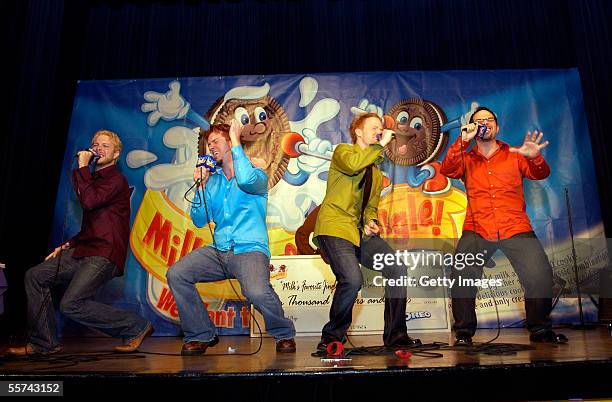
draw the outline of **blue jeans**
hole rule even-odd
[[[321,235],[316,238],[323,250],[329,258],[331,268],[336,278],[337,283],[330,311],[330,320],[324,327],[322,331],[322,338],[326,341],[342,340],[348,330],[352,321],[352,309],[363,283],[363,278],[360,267],[360,263],[368,269],[372,269],[374,254],[383,253],[395,254],[395,251],[378,235],[361,242],[360,247],[357,247],[345,239],[333,236]],[[385,286],[384,328],[383,340],[385,344],[391,344],[400,338],[407,336],[406,315],[407,290],[405,286]],[[385,278],[399,279],[403,275],[407,274],[406,267],[393,264],[386,265],[381,272]]]
[[[177,305],[185,342],[196,341],[207,342],[213,339],[216,334],[216,327],[210,318],[206,307],[203,303],[196,288],[196,283],[218,281],[230,278],[237,279],[244,295],[264,317],[267,332],[277,340],[294,338],[295,334],[293,322],[285,317],[280,300],[270,284],[269,269],[269,258],[261,252],[251,252],[236,254],[231,251],[218,251],[211,247],[204,247],[195,250],[182,258],[169,269],[166,275],[169,286]]]
[[[119,268],[105,257],[92,257],[72,258],[73,250],[65,250],[59,256],[48,260],[28,270],[25,275],[25,287],[28,303],[28,322],[30,330],[29,341],[35,352],[44,353],[55,350],[59,345],[56,330],[55,310],[50,296],[51,286],[59,284],[69,284],[60,302],[60,311],[70,319],[88,327],[96,329],[110,336],[131,339],[141,334],[147,327],[148,321],[134,313],[118,309],[94,300],[94,296],[101,287],[119,273]]]

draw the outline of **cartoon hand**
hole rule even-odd
[[[479,106],[480,105],[476,102],[472,102],[471,105],[470,110],[463,115],[462,115],[460,119],[462,127],[463,126],[469,124],[470,117],[471,117],[474,112]]]
[[[319,138],[313,130],[308,128],[306,128],[301,132],[310,153],[323,155],[331,153],[333,151],[333,147],[330,141]],[[328,162],[328,160],[307,155],[300,155],[297,159],[299,169],[309,174],[311,174],[323,165]]]
[[[180,94],[180,81],[172,81],[169,85],[170,90],[164,94],[152,91],[147,91],[144,95],[145,100],[149,103],[142,103],[141,110],[146,113],[151,112],[148,117],[147,122],[149,126],[155,126],[160,118],[170,121],[183,118],[189,110],[190,105]]]
[[[435,173],[434,169],[431,165],[427,164],[421,167],[417,166],[409,166],[407,172],[407,182],[412,188],[416,188],[422,185],[425,181],[434,177]]]
[[[374,104],[370,104],[367,98],[362,98],[357,106],[353,106],[350,110],[355,115],[360,115],[366,113],[375,113],[383,119],[383,111],[381,107]]]

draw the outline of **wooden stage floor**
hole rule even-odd
[[[74,386],[100,387],[102,393],[105,389],[103,384],[109,380],[123,386],[140,382],[154,388],[173,381],[216,380],[213,384],[239,386],[244,380],[281,381],[296,391],[301,385],[312,391],[313,384],[341,379],[349,389],[355,390],[355,385],[369,379],[392,386],[396,383],[409,387],[412,383],[432,387],[432,391],[443,394],[451,389],[445,387],[436,388],[436,384],[445,384],[449,387],[459,386],[466,381],[507,381],[503,376],[512,375],[514,381],[520,378],[525,387],[531,382],[536,388],[530,396],[568,398],[576,391],[578,397],[612,396],[610,377],[612,365],[612,337],[605,327],[589,331],[558,329],[569,337],[569,343],[565,345],[540,344],[530,343],[525,329],[503,329],[495,343],[523,344],[534,348],[507,355],[468,354],[463,350],[442,347],[435,351],[443,357],[413,355],[409,360],[403,360],[392,354],[353,356],[351,362],[329,363],[311,355],[319,341],[318,337],[297,337],[297,354],[276,354],[273,339],[264,338],[261,350],[253,356],[243,356],[235,354],[255,352],[260,339],[241,336],[222,336],[220,343],[203,356],[180,357],[181,339],[172,337],[154,337],[146,339],[138,353],[124,355],[109,352],[116,341],[109,338],[69,338],[65,340],[63,353],[44,360],[0,359],[0,380],[17,379],[57,378],[72,382]],[[551,375],[558,377],[550,388],[565,389],[560,395],[537,394],[538,376]],[[354,336],[350,339],[355,346],[373,346],[381,344],[381,336]],[[420,339],[425,343],[452,343],[452,334],[424,334]],[[478,330],[474,342],[487,342],[496,335],[497,330]],[[523,398],[518,388],[497,396]],[[577,389],[568,383],[579,376],[581,380]],[[605,385],[596,381],[600,374],[608,378]],[[228,353],[229,348],[235,349],[236,353]]]

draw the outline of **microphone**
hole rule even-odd
[[[481,140],[484,140],[485,135],[489,132],[489,130],[487,126],[482,124],[474,123],[470,123],[461,127],[461,133],[476,130],[475,138],[477,138]]]
[[[84,152],[88,152],[92,153],[93,157],[90,159],[89,164],[90,166],[95,167],[95,166],[100,158],[100,155],[94,151],[90,149],[82,149],[78,151],[77,152],[74,157],[78,159],[79,153]]]
[[[87,149],[82,149],[78,150],[74,156],[74,157],[78,157],[79,155],[79,153],[84,152],[89,152],[93,154],[94,156],[97,155],[93,150],[86,148]]]
[[[484,137],[487,133],[489,131],[487,126],[485,125],[478,124],[476,136],[477,138],[484,139]]]
[[[204,167],[208,169],[211,173],[215,171],[217,165],[215,160],[212,155],[207,154],[205,155],[198,155],[198,159],[196,164],[196,168],[200,167]]]
[[[196,168],[206,168],[212,174],[216,169],[217,164],[213,156],[208,154],[203,155],[199,155],[196,164]],[[198,187],[203,180],[199,177],[195,182],[194,187]]]
[[[383,133],[381,133],[376,135],[376,140],[379,141],[382,139]],[[396,138],[395,132],[392,132],[392,139]],[[383,132],[388,130],[391,131],[393,130],[385,129],[384,128]]]

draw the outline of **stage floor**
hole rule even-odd
[[[512,374],[513,382],[520,379],[522,386],[538,386],[540,375],[555,375],[558,382],[553,385],[558,389],[566,387],[566,393],[557,395],[541,394],[545,398],[559,398],[572,397],[567,392],[579,392],[579,397],[612,396],[609,381],[612,365],[612,338],[606,328],[601,327],[590,331],[559,329],[569,337],[569,343],[564,345],[530,343],[525,329],[503,329],[495,343],[523,344],[534,348],[507,355],[468,354],[463,350],[441,348],[433,351],[442,354],[442,358],[414,355],[408,360],[401,359],[392,354],[352,356],[351,362],[329,363],[311,355],[319,341],[318,337],[297,337],[297,354],[276,354],[272,338],[264,338],[261,350],[253,356],[241,356],[235,354],[255,352],[260,339],[241,336],[222,336],[220,343],[203,356],[180,357],[181,339],[173,337],[151,337],[144,342],[139,353],[127,354],[110,353],[117,340],[109,338],[65,338],[63,354],[38,361],[20,359],[14,360],[3,358],[0,362],[0,380],[19,379],[55,378],[71,381],[76,385],[101,386],[106,379],[123,380],[133,384],[146,380],[149,384],[160,385],[159,381],[204,379],[229,380],[231,384],[241,384],[237,380],[254,379],[291,380],[294,392],[304,386],[311,389],[314,383],[323,379],[344,379],[347,387],[353,387],[365,378],[384,378],[389,387],[398,382],[408,387],[412,382],[433,387],[437,384],[456,385],[469,378],[469,382],[488,381],[505,381],[503,376]],[[353,336],[350,340],[356,346],[373,346],[382,344],[380,336]],[[423,343],[451,343],[453,339],[451,333],[420,335]],[[496,335],[497,330],[478,330],[474,342],[487,342]],[[598,386],[595,377],[584,379],[588,375],[606,375],[605,389]],[[578,374],[581,378],[579,388],[573,388],[566,382],[575,379]],[[505,396],[511,396],[521,388],[506,391]],[[236,353],[228,353],[229,348],[235,349]],[[434,390],[443,393],[450,389]]]
[[[51,356],[49,361],[31,361],[20,359],[12,361],[3,361],[0,367],[1,373],[96,373],[167,374],[198,373],[212,375],[246,373],[253,375],[260,373],[297,373],[337,370],[333,367],[326,367],[319,357],[310,356],[319,341],[318,337],[297,337],[297,352],[293,354],[276,353],[273,338],[264,338],[261,350],[253,356],[242,356],[235,353],[251,353],[259,346],[259,339],[242,336],[222,336],[218,344],[202,356],[180,357],[181,339],[174,337],[151,337],[145,340],[139,351],[148,353],[119,354],[110,352],[117,341],[110,338],[65,338],[63,353]],[[531,345],[533,350],[520,351],[512,355],[467,354],[464,350],[431,350],[441,353],[444,357],[412,356],[408,362],[392,354],[384,355],[361,355],[351,356],[352,362],[336,363],[345,365],[342,369],[377,371],[392,368],[420,369],[443,368],[471,365],[487,366],[536,364],[540,362],[553,363],[596,361],[606,361],[612,358],[612,338],[604,327],[589,331],[559,330],[568,336],[570,342],[565,345],[530,343],[527,331],[523,329],[503,329],[495,343],[507,343]],[[353,336],[349,339],[356,347],[381,345],[381,336]],[[423,343],[453,343],[452,334],[426,334],[420,337]],[[479,330],[474,338],[474,343],[490,341],[496,334],[497,330]],[[72,358],[80,355],[98,357],[90,361],[75,361],[73,365],[61,364],[62,354]],[[233,353],[227,352],[230,348],[237,351]],[[347,342],[346,347],[352,348]]]

